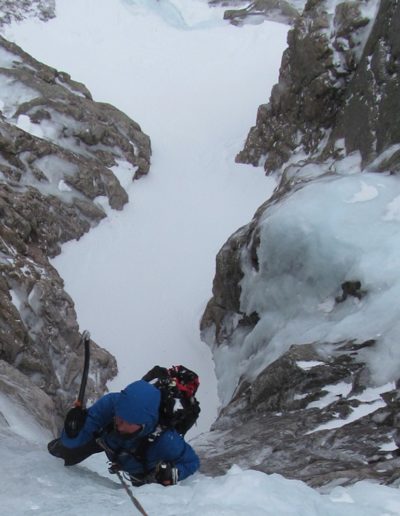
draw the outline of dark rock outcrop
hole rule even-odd
[[[395,62],[396,46],[394,36],[396,21],[393,2],[384,2],[375,23],[364,13],[366,8],[375,6],[374,0],[337,3],[334,12],[330,12],[331,4],[325,1],[316,2],[309,0],[302,15],[288,35],[288,47],[283,56],[278,85],[274,85],[269,103],[259,106],[256,124],[250,131],[244,149],[237,155],[237,161],[258,165],[262,162],[267,173],[278,170],[294,155],[316,159],[334,153],[333,142],[340,138],[339,133],[335,131],[335,139],[326,147],[326,134],[334,128],[338,131],[344,124],[339,122],[339,118],[351,117],[354,130],[365,122],[358,117],[354,118],[354,107],[350,115],[347,104],[349,99],[357,92],[352,104],[356,105],[358,99],[366,99],[360,83],[363,68],[369,69],[369,63],[373,52],[378,62],[383,46],[387,50],[394,49],[390,54]],[[365,141],[364,134],[359,130],[358,144],[353,143],[350,148],[350,133],[346,139],[346,148],[361,150],[361,142]],[[367,38],[374,24],[373,36]],[[392,20],[387,26],[384,20]],[[371,146],[371,137],[366,145]],[[387,18],[388,13],[394,16]],[[369,110],[370,116],[375,115]]]
[[[148,173],[150,161],[150,141],[135,122],[110,105],[94,102],[85,86],[71,79],[68,74],[43,65],[24,52],[19,47],[0,37],[0,82],[2,93],[0,124],[0,389],[15,403],[22,406],[42,424],[55,429],[78,391],[84,350],[79,347],[80,336],[73,301],[64,290],[63,281],[48,260],[59,253],[63,242],[79,238],[106,216],[103,206],[106,198],[111,208],[121,210],[129,198],[113,172],[113,167],[123,162],[132,179]],[[94,399],[104,392],[106,382],[117,373],[115,358],[92,342],[92,359],[87,394]]]
[[[367,166],[370,162],[391,146],[400,143],[400,127],[397,115],[400,109],[400,3],[396,1],[384,1],[381,5],[362,57],[344,96],[344,102],[338,114],[335,127],[324,155],[334,147],[334,142],[341,138],[344,139],[347,154],[358,150],[361,154],[363,166]],[[400,161],[399,156],[394,156],[390,165],[391,171],[400,171]],[[387,170],[387,162],[382,166]],[[342,18],[347,19],[346,11]],[[347,24],[343,26],[347,31]]]
[[[293,24],[299,17],[301,13],[300,9],[305,2],[296,2],[295,4],[289,0],[256,0],[249,3],[242,0],[235,1],[235,0],[228,1],[224,0],[212,0],[209,2],[212,6],[218,4],[235,8],[225,10],[224,19],[228,20],[235,25],[241,25],[247,23],[261,23],[265,20],[275,21],[289,24]]]

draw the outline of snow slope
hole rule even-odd
[[[214,479],[198,473],[176,486],[166,488],[159,485],[149,485],[133,489],[134,494],[149,516],[161,513],[166,516],[244,516],[396,516],[400,514],[400,493],[397,489],[361,482],[349,488],[336,487],[328,494],[319,493],[298,481],[288,480],[279,475],[269,475],[256,471],[244,471],[234,465],[226,475]],[[36,441],[12,434],[0,425],[2,471],[0,478],[2,487],[1,498],[1,514],[5,516],[24,516],[37,514],[41,516],[63,515],[68,516],[106,516],[126,514],[139,514],[123,489],[114,477],[108,476],[104,459],[99,455],[81,465],[65,468],[62,463],[45,452],[44,441]],[[32,422],[19,418],[19,429]]]
[[[89,329],[94,339],[117,357],[120,373],[110,388],[118,390],[156,364],[167,365],[182,363],[199,372],[202,381],[199,396],[203,409],[197,431],[207,429],[215,417],[218,404],[211,352],[200,342],[198,323],[211,291],[216,253],[230,234],[250,219],[256,209],[270,194],[274,184],[260,169],[234,163],[234,157],[244,141],[249,126],[253,124],[258,105],[267,99],[272,86],[277,80],[281,55],[286,45],[287,26],[271,23],[238,29],[222,20],[223,8],[209,9],[205,0],[113,0],[57,0],[57,18],[47,23],[31,20],[7,29],[5,34],[42,62],[66,71],[89,88],[95,100],[112,103],[137,121],[152,139],[153,157],[150,175],[131,185],[132,170],[120,163],[118,174],[124,184],[129,185],[130,205],[121,213],[111,213],[108,219],[79,242],[65,245],[62,254],[54,262],[75,302],[81,329]]]

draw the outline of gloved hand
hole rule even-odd
[[[156,481],[161,484],[166,486],[169,485],[173,485],[177,484],[178,480],[178,469],[171,464],[167,462],[161,462],[156,466],[155,477]]]
[[[87,410],[79,406],[77,406],[69,410],[66,416],[64,424],[64,429],[68,437],[72,439],[78,436],[79,433],[82,429],[85,423],[87,415]]]

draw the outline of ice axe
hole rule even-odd
[[[78,397],[74,403],[74,407],[70,409],[66,416],[64,426],[65,431],[68,437],[75,438],[84,426],[87,414],[87,411],[85,407],[84,398],[89,370],[90,358],[90,333],[86,329],[81,336],[80,345],[84,344],[84,367]]]
[[[84,408],[84,396],[86,388],[87,381],[89,369],[90,359],[90,335],[89,331],[85,330],[82,334],[80,344],[84,344],[84,368],[82,376],[80,388],[79,392],[78,397],[74,404],[75,408],[77,407]]]

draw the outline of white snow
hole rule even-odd
[[[9,294],[10,292],[12,302],[18,311],[20,311],[22,307],[22,300],[18,293],[12,289],[10,289]]]
[[[324,362],[313,360],[300,360],[296,362],[296,364],[297,366],[304,370],[308,370],[312,369],[312,368],[320,365],[324,365]]]
[[[352,196],[348,201],[344,201],[349,203],[364,202],[370,201],[379,195],[379,193],[376,187],[372,185],[370,185],[365,182],[361,180],[360,183],[360,190],[352,195]]]
[[[323,387],[323,390],[328,392],[323,397],[315,401],[308,404],[306,408],[319,408],[321,409],[336,401],[341,398],[346,398],[350,392],[352,387],[352,383],[340,382],[336,384],[330,384]]]
[[[344,175],[358,174],[360,171],[362,159],[361,155],[359,151],[355,151],[345,157],[345,159],[334,162],[334,171],[339,174]]]
[[[396,196],[390,203],[388,203],[386,212],[383,218],[388,221],[395,221],[399,222],[400,220],[400,196]]]
[[[62,192],[71,192],[72,190],[64,180],[60,180],[58,184],[58,189]]]
[[[13,117],[19,105],[23,103],[30,101],[39,96],[39,93],[33,89],[26,86],[12,77],[8,77],[4,75],[0,75],[0,99],[1,111],[6,118],[9,118]]]
[[[356,399],[363,402],[369,402],[374,401],[380,399],[381,394],[388,392],[396,388],[394,382],[390,382],[386,384],[379,387],[371,387],[367,388],[359,394],[353,396],[349,399]]]
[[[371,387],[364,389],[361,393],[353,395],[349,398],[352,388],[352,383],[348,382],[339,382],[336,384],[332,384],[324,386],[323,390],[328,392],[324,396],[317,400],[308,404],[306,408],[317,408],[322,409],[341,398],[347,398],[351,400],[359,400],[361,403],[357,408],[353,410],[349,417],[342,419],[334,419],[327,423],[320,426],[309,433],[321,430],[340,427],[352,422],[373,412],[379,408],[385,406],[381,394],[395,389],[395,384],[392,382],[379,387]]]
[[[380,450],[382,451],[386,451],[388,452],[396,450],[398,447],[394,441],[390,441],[392,442],[385,443],[380,446]]]
[[[386,406],[384,400],[377,400],[370,403],[361,404],[352,411],[350,415],[346,418],[336,418],[331,420],[326,423],[320,425],[316,428],[311,431],[307,432],[307,434],[311,434],[319,431],[332,429],[336,428],[340,428],[372,413],[381,408]]]
[[[40,124],[36,123],[32,123],[29,116],[22,114],[18,116],[16,123],[17,127],[39,138],[47,139],[52,140],[56,140],[57,136],[57,131],[54,122],[50,122],[46,120],[42,121]]]

